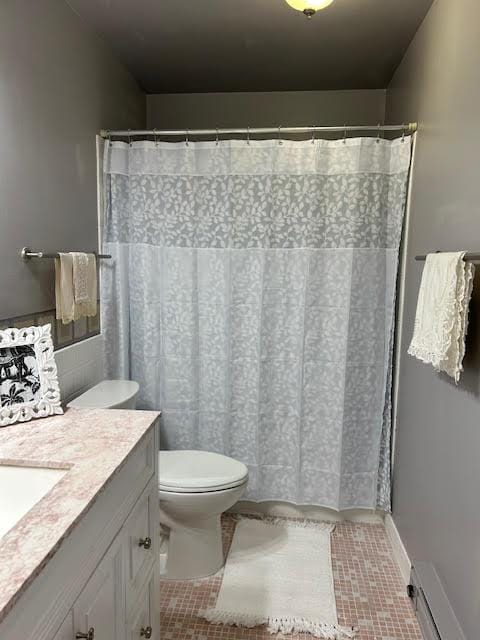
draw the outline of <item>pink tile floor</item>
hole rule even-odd
[[[358,628],[357,640],[421,640],[422,637],[389,544],[384,527],[379,524],[347,523],[338,524],[332,535],[332,560],[339,625]],[[222,579],[222,572],[213,577],[192,581],[162,581],[161,594],[161,640],[264,640],[274,637],[263,627],[248,629],[211,624],[197,617],[198,610],[214,606]],[[235,519],[227,515],[223,520],[224,548],[229,549],[235,526]],[[313,639],[308,633],[276,637],[282,638]]]

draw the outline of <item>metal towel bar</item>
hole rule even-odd
[[[21,258],[25,260],[29,260],[33,258],[46,258],[53,259],[58,258],[60,254],[58,252],[52,253],[33,251],[27,247],[23,247],[20,253]],[[109,254],[98,254],[93,251],[98,259],[110,259],[112,256]]]
[[[466,253],[464,257],[464,260],[471,261],[480,261],[480,253]],[[425,261],[427,256],[425,255],[416,255],[415,258],[416,261]],[[438,250],[436,253],[440,253]]]

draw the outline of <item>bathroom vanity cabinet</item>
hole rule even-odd
[[[0,636],[2,640],[125,640],[159,639],[159,570],[158,459],[158,429],[155,421],[113,476],[109,480],[85,515],[81,517],[53,555],[0,623]]]
[[[154,638],[159,638],[157,565],[153,540],[158,537],[153,521],[156,516],[154,503],[159,501],[155,483],[151,481],[138,501],[121,531],[115,538],[68,613],[58,632],[53,636],[54,640],[70,640],[74,638],[81,638],[107,640]]]

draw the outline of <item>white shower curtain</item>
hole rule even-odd
[[[410,156],[409,139],[390,141],[362,138],[341,141],[238,141],[174,143],[107,143],[104,158],[106,224],[104,250],[114,257],[102,265],[102,304],[108,376],[132,378],[140,382],[140,408],[162,409],[161,447],[172,449],[205,449],[227,454],[247,463],[250,473],[247,498],[255,500],[280,500],[338,508],[390,508],[390,398],[395,286]]]

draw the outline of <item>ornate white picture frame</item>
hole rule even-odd
[[[0,330],[0,427],[29,420],[63,413],[61,402],[50,324],[43,326]]]

